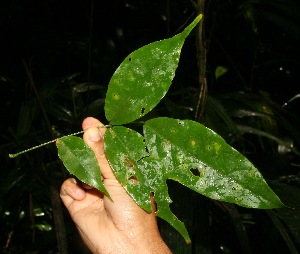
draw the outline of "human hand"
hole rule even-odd
[[[85,132],[83,136],[84,141],[92,148],[96,156],[100,166],[103,183],[112,198],[113,202],[101,192],[87,185],[79,183],[73,178],[68,179],[62,184],[60,194],[61,198],[77,227],[80,234],[88,248],[94,253],[118,253],[116,254],[128,253],[132,254],[137,253],[153,253],[158,254],[162,253],[166,254],[171,252],[162,239],[158,230],[155,212],[155,205],[152,199],[152,213],[149,214],[138,206],[127,193],[116,178],[104,154],[104,144],[103,139],[106,129],[97,127],[104,125],[96,119],[90,117],[83,120],[82,127]]]

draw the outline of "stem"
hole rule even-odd
[[[29,83],[33,90],[37,99],[39,105],[42,112],[43,117],[46,124],[46,128],[47,128],[50,139],[53,139],[53,134],[50,121],[48,117],[47,113],[41,98],[39,94],[35,83],[33,77],[31,67],[31,62],[30,60],[28,67],[24,60],[23,59],[23,62],[25,69],[29,82]],[[56,239],[59,247],[63,246],[63,247],[67,245],[67,239],[66,234],[65,234]],[[56,218],[57,214],[62,212],[60,211],[63,209],[57,210],[60,208],[52,206],[53,210],[53,215],[54,219]],[[66,254],[68,253],[67,249],[59,249],[59,253]],[[65,229],[55,227],[55,230],[58,235],[57,231],[61,231],[65,232]],[[16,156],[19,154],[16,155],[9,155],[11,158]],[[35,231],[33,231],[33,237],[35,237]],[[55,140],[51,142],[47,142],[49,145],[49,143],[53,143]],[[41,147],[42,145],[38,146],[36,147]],[[63,226],[64,228],[64,225],[60,225],[58,226]],[[62,171],[63,173],[63,170],[61,166]],[[27,150],[31,150],[33,149],[29,149]],[[52,193],[50,193],[51,197]],[[20,154],[23,154],[21,153],[23,152],[19,153]]]
[[[47,145],[52,143],[56,142],[59,138],[52,140],[36,146],[30,148],[22,151],[18,153],[13,154],[9,154],[9,158],[14,158],[20,155],[36,149]],[[73,136],[84,133],[84,131],[79,131],[81,132],[77,132],[69,135],[64,136],[64,137]]]
[[[30,148],[14,154],[9,154],[9,158],[15,158],[20,155],[36,149],[47,145],[55,142],[61,138],[57,138],[52,140],[36,146]],[[84,131],[81,131],[74,133],[64,136],[63,137],[75,136],[80,134],[84,133]],[[106,125],[102,126],[98,126],[98,128],[109,128],[113,126],[110,125]]]
[[[20,155],[36,149],[47,145],[55,142],[56,140],[57,139],[53,140],[47,142],[33,147],[22,151],[14,154],[9,154],[9,158],[15,158]]]
[[[53,210],[57,212],[55,212],[53,217],[56,230],[55,229],[57,239],[64,239],[66,236],[66,230],[64,220],[63,211],[59,194],[58,190],[52,184],[50,187],[50,194]],[[59,253],[64,254],[69,254],[67,240],[63,240],[65,241],[58,241],[58,247]]]
[[[203,16],[198,26],[197,37],[197,53],[198,57],[199,79],[199,85],[200,89],[199,94],[196,110],[195,119],[200,122],[203,122],[205,105],[206,104],[207,92],[206,66],[206,61],[207,63],[206,56],[207,54],[206,49],[206,45],[204,35],[203,27],[205,16]],[[205,4],[205,0],[198,0],[197,3],[197,10],[198,14],[204,14]]]
[[[91,0],[90,15],[89,32],[89,38],[88,55],[88,63],[87,78],[88,84],[90,83],[91,75],[91,71],[92,55],[93,37],[93,24],[94,4],[94,0]]]
[[[33,90],[36,97],[39,105],[42,112],[42,114],[46,123],[46,126],[48,130],[51,139],[52,137],[53,139],[52,135],[52,131],[50,122],[46,111],[42,101],[37,90],[33,77],[31,67],[31,59],[28,66],[25,61],[26,60],[22,60],[26,73],[28,80],[30,85]]]

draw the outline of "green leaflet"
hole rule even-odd
[[[257,169],[242,155],[230,146],[218,135],[209,129],[196,122],[188,120],[179,120],[168,118],[155,118],[146,122],[144,126],[144,132],[145,144],[142,135],[130,129],[123,127],[113,127],[106,132],[105,139],[105,153],[117,177],[129,194],[137,204],[147,211],[151,212],[150,193],[154,193],[154,197],[157,204],[157,216],[163,218],[179,231],[186,241],[190,241],[187,230],[184,225],[171,211],[169,206],[172,201],[169,196],[166,180],[171,179],[176,181],[195,191],[213,199],[234,203],[245,207],[270,209],[284,206],[276,195],[269,187]],[[146,152],[145,143],[149,152]]]
[[[144,127],[144,134],[148,150],[152,156],[159,158],[165,166],[165,170],[166,178],[172,179],[210,198],[237,204],[241,206],[255,208],[262,208],[266,209],[282,207],[284,206],[280,200],[267,184],[260,173],[249,160],[229,145],[217,134],[199,123],[189,120],[179,120],[167,118],[158,118],[147,121]]]
[[[108,129],[105,135],[105,153],[116,176],[122,185],[137,204],[148,212],[151,212],[150,193],[154,193],[154,197],[157,205],[156,215],[162,218],[172,225],[184,237],[187,242],[191,242],[187,231],[184,225],[171,211],[169,207],[170,203],[172,202],[168,194],[168,188],[166,182],[166,178],[164,165],[159,158],[154,158],[147,153],[145,148],[144,137],[138,133],[128,128],[116,126]]]
[[[141,117],[153,109],[165,95],[168,90],[175,75],[176,68],[177,68],[182,47],[184,43],[185,39],[200,20],[203,15],[199,15],[182,33],[178,34],[171,38],[155,42],[140,48],[129,55],[125,59],[117,69],[111,79],[107,90],[105,105],[105,114],[108,121],[113,125],[118,125],[131,122]]]
[[[116,126],[111,128],[107,129],[105,136],[105,153],[110,164],[117,178],[121,183],[137,204],[147,211],[151,213],[150,192],[148,187],[146,184],[146,179],[144,174],[138,169],[137,162],[142,158],[149,156],[145,149],[144,139],[142,135],[130,129],[120,126]]]
[[[81,138],[72,136],[67,136],[57,139],[56,143],[58,150],[58,154],[60,158],[69,172],[77,177],[81,181],[101,191],[106,195],[110,197],[101,180],[100,168],[96,157],[93,151]]]

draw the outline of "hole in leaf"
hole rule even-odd
[[[133,59],[130,57],[127,59],[130,61]]]
[[[144,106],[141,110],[141,114],[144,114],[145,110]]]
[[[127,180],[130,182],[135,185],[138,184],[138,180],[136,176],[132,176]]]
[[[195,168],[191,168],[190,171],[194,176],[200,177],[201,174],[199,170]]]

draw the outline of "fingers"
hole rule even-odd
[[[74,178],[69,178],[62,184],[60,192],[60,196],[63,202],[76,224],[82,224],[82,220],[86,220],[85,214],[91,213],[95,215],[104,210],[103,201],[103,193],[102,193],[96,189],[89,187],[86,189],[82,187],[80,183],[77,183]]]
[[[101,173],[104,179],[115,179],[115,176],[108,162],[104,152],[104,137],[106,130],[106,129],[102,123],[96,119],[91,117],[88,117],[83,121],[82,126],[83,130],[85,130],[83,137],[84,141],[91,147],[95,154],[98,161],[100,167]]]
[[[84,189],[80,186],[74,178],[70,178],[65,181],[64,182],[61,187],[60,194],[62,200],[66,207],[67,207],[75,200],[81,200],[85,198],[85,193]]]

